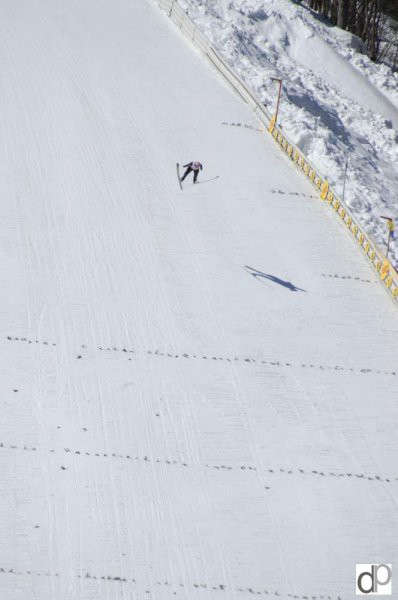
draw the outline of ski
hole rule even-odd
[[[181,190],[183,190],[183,186],[182,186],[180,174],[179,167],[179,163],[176,163],[177,176],[178,180]]]
[[[196,186],[198,184],[200,184],[216,180],[218,177],[219,179],[219,175],[216,176],[207,180],[199,181],[196,182]]]

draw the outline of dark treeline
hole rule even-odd
[[[308,0],[310,8],[322,14],[334,24],[353,33],[362,39],[366,46],[372,60],[382,60],[388,56],[389,61],[394,67],[398,67],[398,0]]]

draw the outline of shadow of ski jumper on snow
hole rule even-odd
[[[244,268],[255,278],[260,278],[267,279],[279,285],[288,289],[293,292],[300,291],[306,292],[307,291],[296,286],[292,283],[288,281],[285,281],[273,275],[267,274],[259,271],[251,267],[246,265]]]

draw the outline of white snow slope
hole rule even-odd
[[[343,195],[345,166],[348,157],[348,165],[344,199],[357,219],[385,252],[387,235],[386,223],[380,216],[390,216],[398,223],[397,185],[398,181],[398,75],[385,65],[375,64],[365,55],[358,51],[361,41],[351,34],[335,27],[301,3],[290,0],[179,0],[182,6],[253,92],[274,112],[277,98],[277,88],[271,77],[283,78],[283,90],[279,118],[285,132],[328,179],[337,193]],[[398,267],[398,235],[390,246],[390,260]]]
[[[397,310],[344,230],[266,134],[258,132],[253,115],[191,48],[153,2],[122,0],[5,0],[0,4],[1,132],[0,146],[2,289],[0,350],[1,356],[0,599],[7,600],[247,599],[253,596],[345,600],[355,597],[355,563],[396,562],[397,496]],[[195,159],[205,163],[201,180],[220,178],[179,191],[174,164]]]

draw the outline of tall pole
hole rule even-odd
[[[346,181],[348,162],[348,153],[347,151],[346,158],[345,169],[344,174],[343,187],[343,191],[342,198],[344,204],[345,193]]]
[[[386,257],[388,258],[389,249],[390,241],[392,233],[394,230],[394,225],[393,220],[391,217],[381,216],[379,217],[387,221],[388,225],[388,231],[389,229],[387,244]]]
[[[277,123],[279,108],[281,95],[282,85],[283,80],[280,78],[271,78],[272,81],[275,81],[279,83],[279,87],[278,94],[276,109],[275,116],[275,125],[277,125]]]

